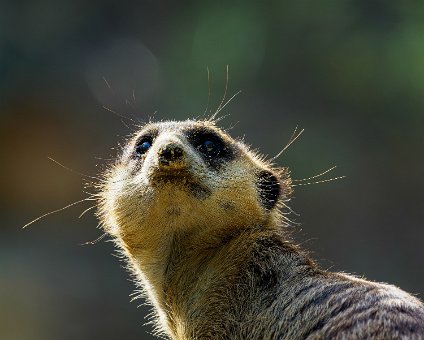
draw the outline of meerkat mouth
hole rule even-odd
[[[166,187],[174,189],[173,190],[177,189],[187,192],[188,195],[198,199],[202,200],[210,196],[211,190],[206,186],[197,178],[186,169],[157,169],[150,177],[150,182],[153,187],[160,189],[164,189]]]
[[[185,186],[195,182],[190,178],[181,174],[161,174],[153,177],[151,183],[153,185],[157,185],[159,186],[164,184],[168,184],[176,186]]]
[[[188,170],[184,169],[157,169],[150,175],[150,184],[155,187],[162,188],[165,186],[172,187],[176,189],[181,189],[186,191],[190,191],[193,186],[197,187],[200,186],[199,180],[192,175]]]
[[[179,168],[179,169],[170,168],[168,169],[157,169],[151,174],[150,178],[152,183],[170,182],[176,184],[184,184],[188,182],[193,182],[193,177],[184,167],[183,169]]]

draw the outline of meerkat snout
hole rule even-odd
[[[176,143],[167,143],[163,145],[162,145],[158,151],[158,156],[159,166],[162,167],[166,167],[171,165],[175,165],[179,163],[182,163],[183,158],[185,154],[184,150],[182,146]]]

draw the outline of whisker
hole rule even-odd
[[[54,210],[50,212],[44,214],[40,216],[28,223],[23,226],[22,229],[24,229],[30,225],[41,219],[50,215],[64,210],[77,204],[87,201],[93,200],[95,199],[88,198],[84,198],[84,199],[77,201],[67,205],[66,206],[59,209]]]
[[[126,98],[125,97],[124,101],[126,105],[130,106],[132,110],[137,110],[136,106],[135,106],[136,104],[132,99]],[[128,116],[130,116],[136,119],[137,121],[137,119],[136,115],[130,112],[128,112]]]
[[[322,183],[338,180],[341,179],[346,178],[346,176],[340,176],[338,177],[337,177],[329,179],[317,181],[314,182],[304,183],[293,184],[292,186],[303,186]]]
[[[93,245],[97,243],[103,239],[103,238],[107,236],[107,233],[103,233],[103,234],[94,240],[92,241],[90,241],[80,244],[81,246],[88,245]]]
[[[298,128],[298,126],[296,126],[290,138],[285,147],[288,147],[286,146],[291,144],[296,133]],[[271,161],[278,157],[279,153],[277,156],[273,156],[275,157],[271,159]],[[281,153],[284,151],[280,151]]]
[[[121,121],[121,123],[129,130],[134,131],[134,128],[132,128],[127,124],[123,118],[119,120]]]
[[[298,125],[297,125],[294,130],[289,140],[289,144],[291,142],[294,137],[296,132],[298,128]]]
[[[80,176],[90,178],[95,180],[99,180],[101,179],[95,176],[87,175],[80,172],[72,169],[64,165],[51,157],[48,156],[47,158],[51,161],[63,168],[73,173],[80,175]]]
[[[206,115],[209,108],[211,95],[211,90],[210,75],[210,71],[208,66],[207,68],[206,67],[207,71],[208,88],[208,95],[207,104],[205,109],[203,113],[203,117],[204,116]]]
[[[297,216],[300,216],[300,214],[295,212],[293,209],[283,202],[281,202],[281,203],[285,209],[286,209],[291,213]]]
[[[238,124],[239,124],[240,121],[236,121],[236,122],[229,126],[226,130],[227,131],[234,129],[234,127]],[[224,117],[226,117],[225,115]]]
[[[296,182],[300,182],[313,179],[321,176],[335,169],[338,166],[334,166],[329,169],[321,173],[314,176],[302,179],[294,179],[291,181]]]
[[[129,120],[136,125],[140,122],[138,122],[136,121],[130,117],[125,116],[121,114],[120,114],[117,112],[108,107],[103,105],[102,107],[106,110],[113,113],[114,114],[121,118],[127,119]]]
[[[132,92],[132,96],[134,104],[137,104],[135,94],[135,89],[133,88]]]
[[[230,114],[225,114],[227,115],[224,115],[216,119],[215,118],[215,123],[217,123],[230,116]]]
[[[295,225],[293,226],[299,225],[299,223],[294,221],[287,217],[287,215],[283,214],[282,217],[284,221],[290,225]]]
[[[78,218],[84,217],[82,216],[87,213],[89,211],[97,207],[96,205],[93,206],[88,208],[81,213]]]
[[[100,197],[100,193],[92,193],[85,190],[81,191],[89,196],[88,198],[90,198],[90,200],[96,200],[96,197]],[[88,188],[83,188],[86,189]]]
[[[111,161],[116,159],[114,158],[104,158],[96,156],[94,156],[94,159],[105,161]]]
[[[305,130],[305,129],[300,130],[296,136],[295,134],[297,130],[297,125],[292,135],[289,140],[289,141],[283,149],[275,156],[270,159],[270,161],[273,161],[279,157],[288,147],[302,135]]]
[[[104,76],[102,78],[106,84],[109,89],[113,92],[113,91],[109,83]]]
[[[229,78],[229,66],[227,63],[226,68],[226,83],[223,97],[217,109],[217,110],[221,110],[220,109],[223,104],[225,100],[228,88]]]
[[[216,115],[226,107],[234,98],[242,92],[240,89],[239,91],[234,94],[220,109],[213,114],[209,120],[211,121],[215,119]]]

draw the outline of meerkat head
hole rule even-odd
[[[187,121],[181,122],[172,121],[146,124],[130,139],[116,163],[105,173],[105,180],[101,187],[101,198],[99,206],[99,214],[105,228],[108,232],[124,242],[127,247],[146,247],[178,231],[189,232],[193,230],[209,231],[263,225],[277,225],[280,218],[280,208],[290,191],[290,181],[287,169],[274,169],[247,148],[242,142],[234,140],[210,121]]]

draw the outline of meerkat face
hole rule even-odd
[[[237,228],[262,224],[268,219],[278,217],[278,202],[283,199],[289,189],[286,171],[276,171],[253,154],[244,144],[233,139],[209,121],[186,121],[152,123],[145,126],[129,141],[117,163],[106,173],[104,186],[101,191],[100,215],[108,231],[134,246],[179,230],[188,232],[193,229],[224,228]]]

